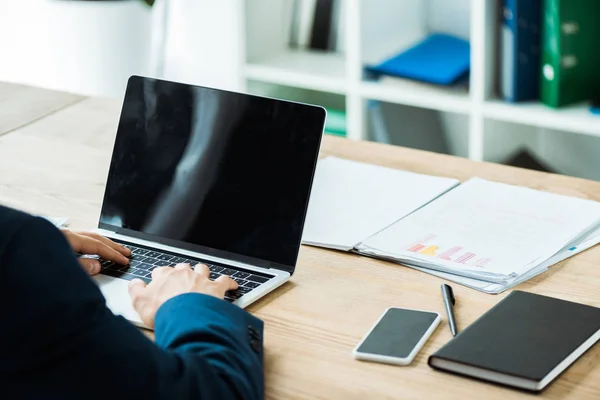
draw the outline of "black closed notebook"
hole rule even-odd
[[[429,365],[434,368],[532,391],[539,391],[543,389],[596,342],[600,337],[600,308],[593,307],[521,291],[514,291],[428,359]]]

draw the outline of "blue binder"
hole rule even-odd
[[[429,35],[424,40],[407,50],[375,66],[368,66],[367,70],[377,75],[386,75],[407,78],[442,85],[450,85],[459,81],[468,75],[470,67],[470,45],[469,41],[449,35],[436,33]]]
[[[540,91],[540,57],[542,10],[542,0],[503,0],[503,15],[501,47],[502,51],[501,74],[501,94],[506,101],[515,102],[539,99]]]

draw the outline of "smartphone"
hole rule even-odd
[[[356,359],[361,360],[400,365],[409,365],[438,326],[441,318],[439,313],[399,308],[388,308],[379,319],[370,331],[352,352]]]

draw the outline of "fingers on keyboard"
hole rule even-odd
[[[144,280],[147,284],[151,282],[151,273],[153,269],[165,266],[172,266],[182,263],[186,263],[193,267],[198,264],[205,264],[209,267],[211,280],[215,280],[222,275],[227,275],[237,282],[239,286],[237,290],[226,292],[225,300],[234,301],[246,294],[250,292],[269,280],[271,278],[260,275],[256,275],[249,272],[240,271],[230,268],[211,264],[204,261],[174,255],[143,248],[128,244],[125,244],[132,252],[130,264],[126,266],[118,265],[106,260],[101,261],[102,268],[101,273],[110,276],[116,277],[127,280],[131,280],[136,278]]]

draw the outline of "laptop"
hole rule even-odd
[[[239,283],[239,290],[227,292],[225,299],[241,307],[246,307],[288,281],[295,270],[326,114],[322,107],[142,77],[132,76],[128,82],[110,165],[97,232],[133,250],[130,265],[123,266],[102,260],[102,271],[94,278],[104,295],[111,310],[138,325],[144,325],[132,306],[128,291],[128,282],[136,277],[150,283],[152,269],[183,263],[209,265],[211,280],[226,274]]]

